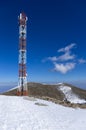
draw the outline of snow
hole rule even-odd
[[[56,85],[62,85],[64,83],[59,83]]]
[[[54,103],[42,100],[36,99],[29,97],[20,97],[14,96],[16,97],[10,96],[0,96],[0,130],[68,130],[85,130],[86,128],[86,110],[84,109],[77,109],[69,108],[55,104]],[[40,105],[37,105],[38,104]]]
[[[81,99],[77,96],[79,95],[74,94],[72,91],[71,87],[67,86],[62,86],[64,85],[60,86],[59,88],[64,94],[66,99],[72,103],[82,103],[80,104],[85,103],[86,103],[86,101],[83,99]]]
[[[5,92],[8,92],[14,90],[18,88],[18,86],[16,86],[12,88]]]

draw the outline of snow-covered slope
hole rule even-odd
[[[86,128],[86,110],[80,109],[75,109],[69,108],[54,104],[54,103],[37,99],[31,98],[28,99],[28,97],[26,98],[22,97],[0,96],[0,130],[85,130]]]
[[[14,90],[18,88],[18,86],[14,86],[16,87],[10,89],[7,91],[5,92],[8,92]]]
[[[58,88],[64,93],[66,99],[72,103],[82,103],[80,104],[85,103],[86,103],[86,101],[83,99],[81,99],[77,96],[79,95],[74,94],[72,91],[71,87],[62,85]]]

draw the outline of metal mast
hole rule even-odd
[[[26,64],[26,36],[27,30],[26,32],[27,24],[27,17],[24,13],[20,13],[20,16],[18,17],[19,23],[19,71],[18,86],[17,95],[22,96],[27,96],[28,95],[27,84],[27,79]]]

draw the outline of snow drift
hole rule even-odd
[[[86,101],[84,99],[80,99],[80,97],[72,92],[72,91],[71,87],[60,84],[62,85],[58,88],[64,93],[65,97],[65,100],[66,98],[68,102],[69,101],[72,103],[80,103],[81,104],[86,103]]]

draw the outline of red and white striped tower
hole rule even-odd
[[[17,95],[22,96],[27,96],[28,94],[27,83],[27,79],[26,64],[26,40],[27,26],[27,17],[24,13],[20,13],[20,16],[18,17],[19,23],[19,71],[18,86]]]

